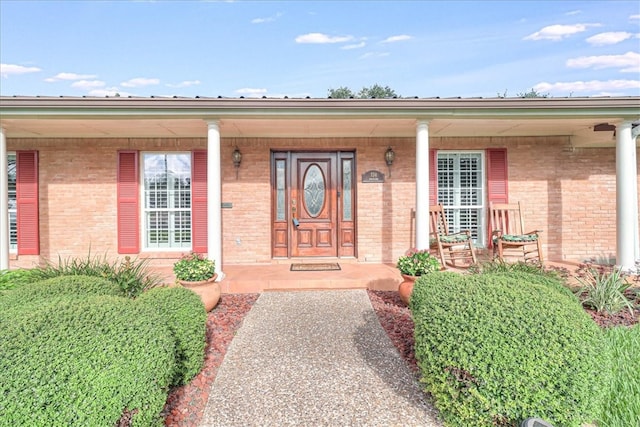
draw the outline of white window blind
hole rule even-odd
[[[146,249],[191,249],[191,234],[191,153],[145,153],[143,157],[144,207],[144,240]]]
[[[463,230],[470,230],[474,241],[478,245],[484,244],[485,229],[484,224],[485,193],[484,182],[484,161],[482,152],[458,152],[438,151],[437,156],[437,168],[438,202],[444,205],[450,232],[457,232]]]

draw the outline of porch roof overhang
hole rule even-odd
[[[206,137],[208,120],[218,120],[222,137],[296,137],[300,138],[333,137],[414,137],[416,121],[429,120],[430,135],[436,137],[501,136],[567,136],[573,146],[614,146],[613,131],[595,132],[594,126],[605,123],[615,125],[625,121],[640,122],[640,97],[564,98],[435,98],[359,99],[208,98],[62,97],[15,97],[0,97],[0,123],[9,138],[81,137],[92,138],[119,137]]]

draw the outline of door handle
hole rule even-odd
[[[294,218],[292,220],[293,225],[297,228],[298,226],[299,228],[299,223],[298,219]]]

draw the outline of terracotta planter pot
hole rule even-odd
[[[194,292],[199,295],[204,305],[207,312],[214,308],[220,300],[221,292],[220,284],[215,281],[217,274],[214,274],[214,276],[208,280],[195,282],[179,280],[178,281],[182,286]]]
[[[404,280],[399,286],[398,292],[401,300],[407,305],[409,304],[410,297],[414,287],[414,281],[420,276],[413,276],[402,274]]]

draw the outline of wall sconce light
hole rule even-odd
[[[232,158],[234,166],[236,170],[236,181],[238,178],[238,173],[239,169],[242,159],[242,155],[238,148],[236,147],[232,154]]]
[[[391,147],[388,147],[387,151],[385,153],[384,157],[389,170],[389,177],[391,177],[391,166],[393,163],[395,159],[395,153]]]

